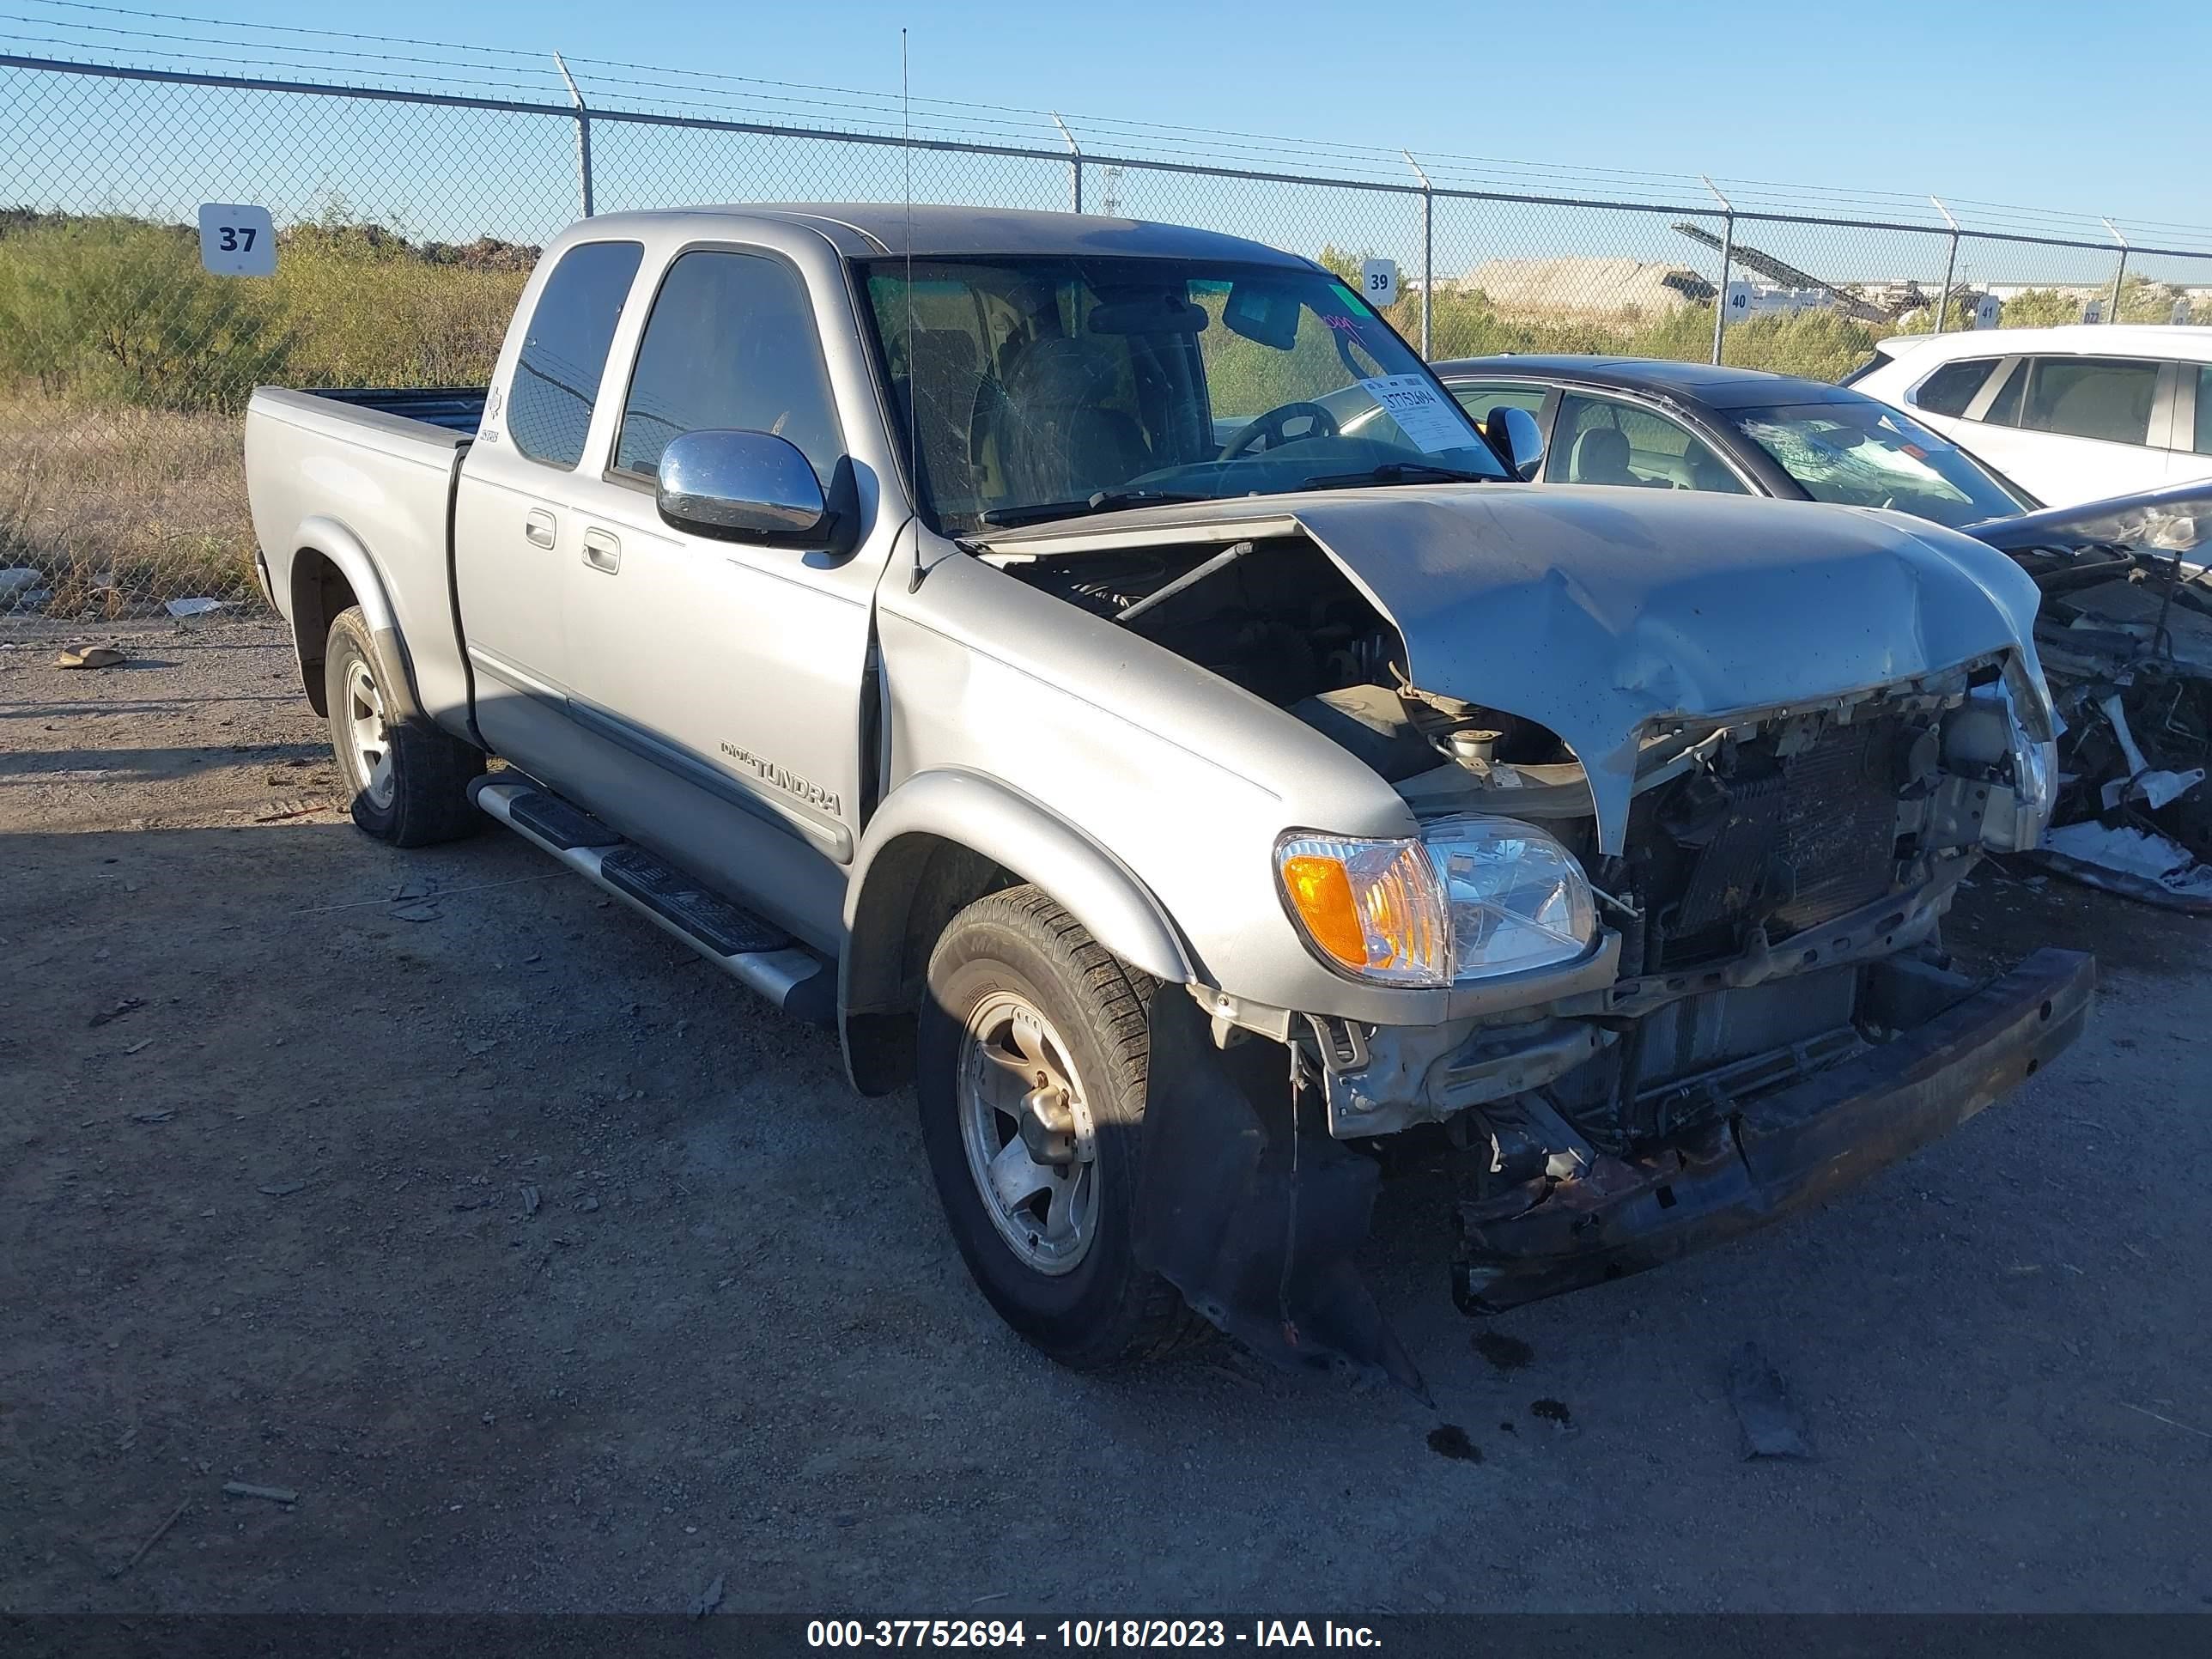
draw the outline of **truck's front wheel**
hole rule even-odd
[[[1137,1265],[1132,1244],[1146,1078],[1148,981],[1127,970],[1041,890],[1022,886],[984,897],[959,914],[936,944],[920,1018],[917,1090],[923,1139],[952,1237],[982,1293],[1015,1330],[1054,1360],[1081,1370],[1151,1357],[1200,1327],[1172,1286]]]
[[[467,797],[468,784],[483,770],[483,755],[422,717],[399,719],[363,613],[357,605],[343,610],[331,622],[325,653],[325,688],[332,744],[355,823],[368,834],[400,848],[427,845],[468,835],[483,821]]]

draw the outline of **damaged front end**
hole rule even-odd
[[[2054,703],[2068,730],[2059,742],[2057,807],[2049,834],[2024,857],[2071,878],[2166,908],[2212,915],[2212,576],[2200,562],[2212,520],[2212,483],[2200,482],[2119,499],[1995,521],[1970,532],[2011,554],[2042,592],[2035,638]]]
[[[1353,1267],[1389,1148],[1446,1151],[1463,1181],[1455,1287],[1462,1306],[1483,1312],[1637,1270],[1816,1198],[1905,1154],[2000,1097],[2079,1032],[2094,975],[2089,957],[2048,951],[1987,986],[1952,973],[1937,937],[1942,915],[1983,851],[2036,845],[2050,810],[2057,726],[2035,655],[2033,586],[2011,560],[1960,534],[1875,513],[1690,495],[1644,503],[1607,491],[1406,489],[1206,504],[993,538],[982,555],[1002,569],[1240,687],[1297,721],[1256,722],[1276,820],[1273,894],[1313,971],[1289,1001],[1206,979],[1155,995],[1136,1253],[1217,1323],[1277,1359],[1419,1382]],[[1360,830],[1313,816],[1297,773],[1317,734],[1390,793],[1402,812],[1364,811]]]
[[[1411,1367],[1348,1265],[1376,1193],[1375,1164],[1346,1153],[1417,1131],[1457,1150],[1455,1297],[1467,1312],[1488,1313],[1648,1267],[1814,1201],[1936,1139],[2011,1090],[2079,1035],[2094,979],[2090,957],[2047,950],[1989,984],[1953,972],[1937,942],[1940,920],[1984,848],[2033,845],[2048,804],[2049,753],[2021,714],[2037,696],[2018,659],[1999,655],[1850,697],[1713,721],[1670,721],[1642,735],[1621,853],[1603,852],[1581,765],[1547,734],[1503,713],[1414,690],[1326,693],[1292,710],[1369,760],[1431,823],[1526,821],[1587,868],[1605,923],[1573,960],[1455,989],[1455,1017],[1437,1025],[1394,1027],[1249,1008],[1203,989],[1155,1003],[1153,1077],[1162,1142],[1182,1146],[1149,1196],[1153,1263],[1225,1328],[1295,1362],[1341,1360],[1407,1382]]]

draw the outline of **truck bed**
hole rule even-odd
[[[423,388],[386,388],[367,387],[301,389],[303,394],[361,409],[434,426],[465,435],[473,436],[480,425],[487,399],[488,386],[451,386]]]
[[[272,601],[300,631],[303,677],[319,691],[330,570],[342,577],[374,629],[392,628],[404,641],[422,708],[461,730],[468,720],[466,677],[449,594],[447,555],[448,509],[457,458],[474,438],[487,395],[477,388],[297,390],[264,386],[253,392],[245,424],[245,453],[249,504]]]

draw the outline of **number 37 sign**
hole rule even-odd
[[[264,276],[274,275],[276,264],[276,236],[270,215],[264,207],[240,204],[203,204],[198,210],[201,260],[205,270],[217,276]]]

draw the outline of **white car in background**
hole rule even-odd
[[[1876,359],[1845,380],[1853,389],[1902,409],[1978,455],[2050,505],[2059,507],[2212,476],[2212,327],[2078,324],[2066,326],[1892,337],[1878,342]]]

